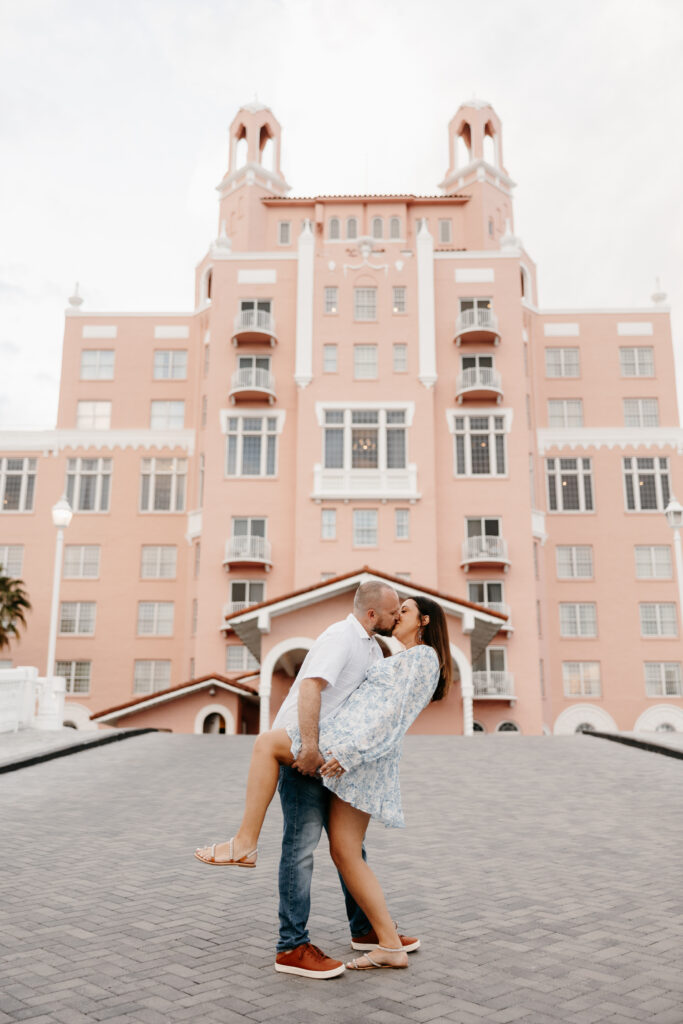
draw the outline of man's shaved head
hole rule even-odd
[[[380,611],[385,601],[391,598],[398,600],[397,595],[393,587],[388,584],[376,581],[370,581],[365,583],[360,584],[354,596],[354,612],[358,615],[362,615],[366,614],[368,610],[373,609]]]

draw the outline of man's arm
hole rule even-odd
[[[327,685],[326,679],[316,677],[303,679],[299,688],[298,701],[298,721],[301,738],[301,751],[292,766],[305,775],[315,775],[318,769],[326,760],[321,756],[318,746],[319,724],[322,691]]]

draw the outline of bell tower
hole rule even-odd
[[[470,194],[472,200],[468,205],[468,214],[475,219],[468,225],[475,235],[471,240],[472,245],[482,248],[498,247],[504,234],[513,230],[512,191],[515,185],[503,165],[502,124],[491,104],[483,100],[473,99],[460,106],[448,126],[449,166],[440,187],[446,195],[464,191]]]

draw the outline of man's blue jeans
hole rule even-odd
[[[310,941],[307,925],[310,912],[310,894],[314,854],[323,830],[327,830],[330,793],[316,777],[303,775],[295,769],[281,766],[278,786],[284,819],[282,851],[279,869],[279,915],[280,927],[277,951],[290,950]],[[352,936],[364,935],[372,929],[371,923],[346,888],[340,874],[340,879],[346,903],[346,909]]]

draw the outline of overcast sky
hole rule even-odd
[[[295,194],[372,191],[433,193],[447,168],[447,123],[460,103],[475,95],[490,101],[503,121],[504,164],[516,183],[515,230],[538,265],[541,307],[640,307],[649,305],[657,275],[671,302],[681,395],[683,382],[683,225],[681,216],[683,73],[683,2],[676,0],[274,0],[0,0],[0,429],[55,426],[64,309],[78,279],[86,311],[190,311],[193,301],[193,270],[217,231],[217,185],[228,166],[227,128],[239,106],[256,98],[270,106],[283,126],[283,170]]]

